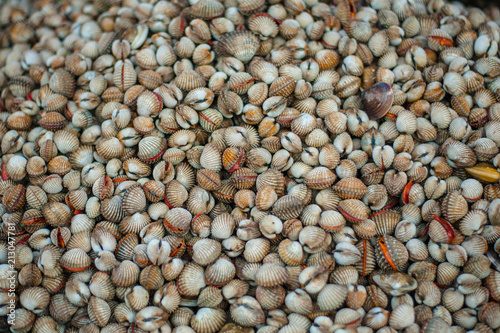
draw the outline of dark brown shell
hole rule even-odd
[[[361,95],[362,103],[364,107],[364,111],[366,112],[370,119],[379,119],[383,117],[389,110],[393,103],[394,99],[394,94],[391,87],[387,83],[383,82],[380,82],[363,91]]]

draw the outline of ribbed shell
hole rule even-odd
[[[136,83],[137,79],[137,74],[134,69],[132,64],[128,61],[124,62],[120,60],[115,64],[115,68],[113,78],[114,85],[119,88],[122,92],[126,91]]]
[[[138,148],[138,152],[137,156],[143,161],[147,163],[152,163],[156,161],[161,158],[167,147],[167,140],[164,138],[150,136],[152,137],[146,137],[139,141]]]
[[[64,69],[57,69],[52,75],[49,81],[49,86],[55,93],[60,94],[68,98],[71,98],[75,92],[75,80],[71,73]]]
[[[205,277],[207,284],[213,286],[218,287],[222,287],[226,285],[235,277],[236,271],[234,264],[228,260],[223,258],[220,258],[215,262],[207,267],[205,271]]]
[[[344,302],[347,296],[347,290],[346,286],[335,284],[327,284],[320,292],[317,299],[317,303],[321,311],[331,311],[339,309]]]
[[[134,285],[138,281],[140,268],[136,264],[128,260],[123,260],[119,266],[115,268],[112,272],[111,278],[112,278],[114,284],[119,287],[128,287]]]
[[[283,220],[288,220],[296,218],[299,216],[304,206],[304,202],[300,199],[294,196],[287,195],[278,199],[275,203],[273,207],[272,214]]]
[[[339,211],[342,213],[347,220],[353,223],[360,222],[367,219],[369,214],[369,209],[362,201],[355,199],[348,199],[340,202],[338,206]]]
[[[176,86],[183,90],[188,91],[195,90],[193,89],[204,87],[206,83],[205,79],[199,74],[195,71],[186,69],[175,78],[173,82],[174,82]]]
[[[82,271],[89,267],[91,263],[91,259],[83,249],[76,248],[70,250],[63,254],[60,260],[60,263],[62,267],[70,271],[75,272]]]
[[[362,199],[365,194],[366,194],[367,190],[366,186],[360,179],[352,177],[348,177],[342,179],[333,186],[332,187],[336,192],[342,199]]]
[[[214,333],[219,331],[223,327],[226,320],[226,314],[223,310],[215,308],[200,308],[195,315],[191,317],[190,325],[196,332],[203,333]]]
[[[225,34],[220,38],[215,47],[216,53],[220,56],[225,56],[234,57],[241,61],[245,63],[250,61],[254,57],[260,45],[259,38],[254,34],[248,31],[235,31]]]
[[[467,202],[463,196],[457,191],[453,191],[446,196],[443,201],[441,209],[445,219],[452,223],[456,222],[467,214],[468,210],[468,206]]]
[[[265,264],[260,267],[255,276],[255,282],[260,286],[267,287],[271,287],[279,285],[284,283],[287,279],[289,274],[285,267],[274,264]]]
[[[166,228],[172,235],[181,236],[185,235],[189,231],[192,218],[191,213],[187,210],[183,208],[174,208],[169,210],[165,216],[165,224]]]
[[[386,235],[384,236],[380,236],[378,240],[375,253],[376,253],[377,261],[380,267],[385,270],[396,270],[403,271],[407,266],[409,256],[408,252],[405,246],[395,238],[391,236]]]
[[[202,288],[206,286],[205,282],[204,273],[204,269],[199,265],[193,262],[189,262],[184,268],[178,278],[178,287],[180,294],[185,296],[190,297],[198,296]]]
[[[98,297],[92,296],[90,299],[88,306],[88,312],[90,320],[95,324],[100,327],[105,327],[108,322],[111,316],[111,309],[108,303],[104,300]]]
[[[192,259],[197,263],[203,266],[205,266],[215,261],[220,254],[221,250],[221,244],[217,241],[210,239],[201,239],[196,242],[193,246],[193,252]]]

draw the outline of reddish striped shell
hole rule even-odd
[[[340,202],[338,206],[339,211],[349,222],[355,223],[363,221],[369,218],[369,209],[362,201],[355,199],[348,199]]]
[[[387,235],[379,236],[376,247],[376,252],[377,262],[380,267],[384,270],[388,270],[403,271],[407,266],[409,255],[407,250],[403,243],[402,243],[395,238],[391,236]]]
[[[361,260],[357,262],[355,266],[358,271],[363,277],[368,275],[372,273],[376,266],[375,250],[373,246],[369,240],[364,239],[356,244],[356,248],[360,251],[361,255]]]

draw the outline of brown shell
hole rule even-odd
[[[379,119],[383,117],[389,110],[393,103],[394,99],[394,94],[391,87],[385,82],[380,82],[363,91],[361,95],[364,110],[368,115],[372,119]]]
[[[336,193],[343,199],[362,199],[365,194],[366,194],[368,189],[364,183],[358,178],[352,177],[348,177],[342,179],[331,188],[336,191]]]
[[[408,252],[406,248],[402,243],[392,236],[385,235],[379,237],[376,247],[375,246],[376,252],[377,262],[380,267],[385,270],[390,270],[403,271],[407,267],[409,256]]]
[[[277,200],[273,206],[272,214],[283,220],[289,220],[297,218],[300,214],[305,204],[302,200],[294,196],[290,195],[285,195]]]
[[[26,199],[26,188],[21,184],[19,184],[14,186],[7,188],[3,194],[2,203],[7,211],[10,213],[18,210],[23,207]]]
[[[225,34],[220,38],[215,47],[215,51],[219,56],[223,56],[234,57],[241,61],[245,63],[250,61],[254,56],[259,48],[260,44],[259,38],[254,34],[248,31],[234,31],[229,33]]]
[[[235,171],[232,174],[230,178],[234,186],[238,189],[248,189],[254,186],[256,182],[257,178],[257,173],[254,171],[248,168],[240,168]]]
[[[63,128],[67,125],[67,121],[65,117],[61,114],[57,112],[48,112],[39,120],[38,124],[45,129],[51,131],[56,131]]]
[[[362,221],[368,219],[370,210],[362,201],[355,199],[346,199],[348,200],[343,200],[338,204],[338,209],[343,216],[349,221],[353,223],[361,222]]]

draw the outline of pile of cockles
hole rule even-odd
[[[476,8],[442,0],[134,0],[7,0],[0,8],[0,329],[14,333],[397,333],[500,333],[500,8]]]

